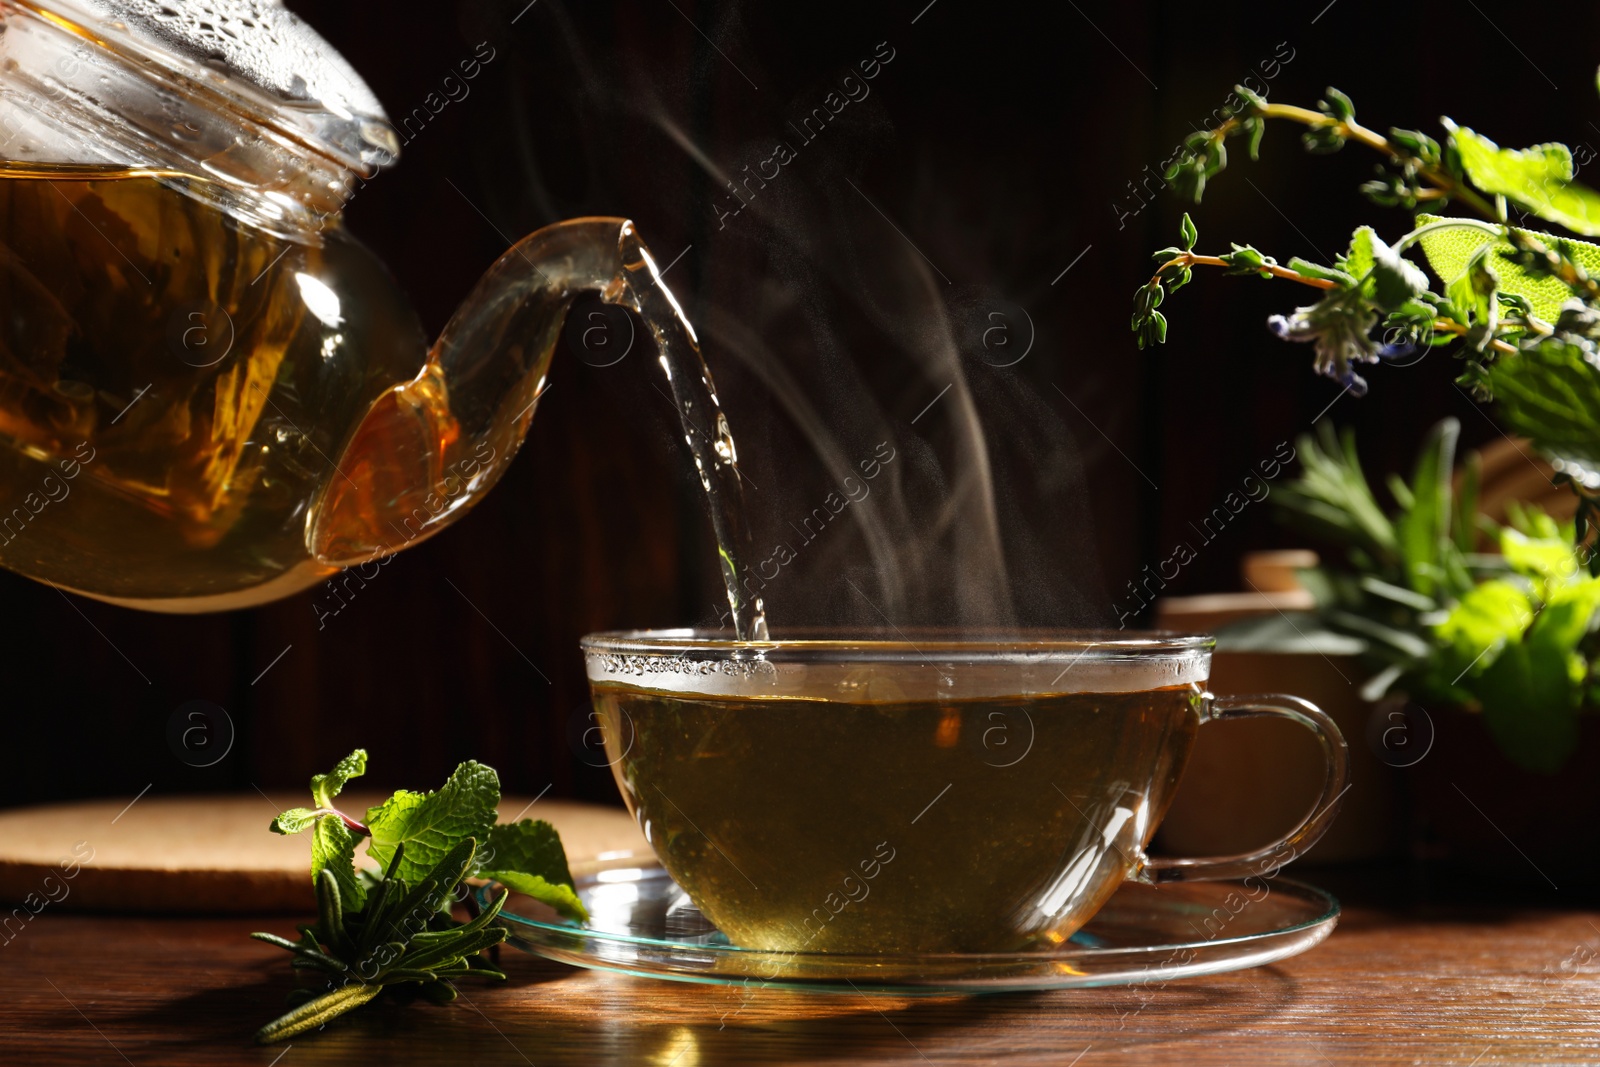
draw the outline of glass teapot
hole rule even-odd
[[[398,157],[398,138],[370,90],[326,41],[273,0],[10,0],[0,6],[0,499],[0,566],[66,589],[127,606],[180,613],[245,607],[289,595],[345,568],[416,544],[454,522],[496,483],[524,439],[571,301],[586,291],[636,311],[656,340],[704,487],[736,481],[733,444],[690,328],[627,220],[591,218],[559,223],[523,239],[493,264],[429,350],[414,312],[378,259],[342,228],[340,210],[357,184]],[[712,517],[724,545],[736,539],[737,510],[727,493]]]

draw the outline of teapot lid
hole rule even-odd
[[[322,36],[278,0],[21,0],[23,6],[36,7],[92,32],[98,43],[137,58],[169,67],[230,97],[232,103],[366,175],[397,158],[400,144],[380,102],[354,69]]]

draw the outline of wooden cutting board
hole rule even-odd
[[[308,836],[284,837],[267,830],[279,807],[260,794],[216,796],[142,797],[130,805],[125,799],[96,800],[0,811],[0,901],[6,902],[0,921],[17,905],[36,912],[46,909],[200,913],[303,912],[312,906]],[[650,851],[631,817],[621,809],[560,800],[501,797],[500,820],[547,819],[559,832],[572,862],[617,850]],[[360,812],[386,798],[352,791],[340,797],[345,810]]]

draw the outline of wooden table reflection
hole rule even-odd
[[[315,1064],[650,1065],[939,1063],[1164,1064],[1572,1063],[1600,1061],[1600,926],[1591,912],[1476,908],[1405,913],[1357,905],[1327,942],[1303,956],[1266,968],[1154,986],[969,997],[874,997],[689,985],[575,970],[507,950],[508,985],[469,985],[454,1006],[379,1004],[289,1047],[250,1046],[251,1031],[279,1012],[292,979],[282,953],[246,939],[250,930],[288,928],[286,918],[134,918],[42,913],[0,949],[0,1060],[9,1064]]]

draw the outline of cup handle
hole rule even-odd
[[[1275,717],[1287,719],[1310,729],[1317,737],[1327,765],[1322,792],[1308,814],[1287,835],[1260,850],[1235,856],[1186,858],[1153,858],[1141,855],[1140,867],[1131,875],[1132,880],[1150,884],[1203,880],[1237,879],[1252,876],[1269,877],[1312,846],[1332,823],[1350,783],[1347,746],[1337,725],[1325,712],[1301,698],[1279,694],[1220,697],[1205,693],[1201,724],[1218,720]]]

